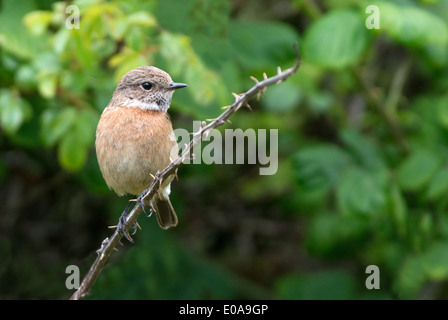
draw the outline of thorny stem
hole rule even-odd
[[[259,95],[265,91],[268,86],[284,81],[295,73],[299,68],[301,61],[300,55],[296,43],[294,46],[297,56],[296,64],[292,68],[282,71],[278,67],[276,76],[268,77],[264,73],[263,80],[259,81],[255,78],[251,77],[255,82],[255,85],[247,91],[241,94],[234,94],[235,100],[233,104],[226,107],[226,109],[218,118],[211,120],[211,122],[202,126],[198,131],[193,134],[193,138],[190,142],[184,149],[180,156],[169,164],[165,169],[156,174],[151,185],[145,192],[147,192],[141,201],[137,201],[134,207],[128,215],[124,232],[128,232],[128,226],[132,226],[136,224],[138,218],[142,211],[142,204],[149,207],[152,197],[158,192],[159,186],[164,179],[176,173],[177,169],[185,160],[189,158],[194,146],[201,142],[202,136],[206,136],[212,130],[224,124],[232,114],[236,112],[240,107],[245,106],[249,108],[248,100],[254,96]],[[102,271],[104,266],[111,254],[119,243],[124,234],[116,230],[110,238],[106,238],[101,244],[101,248],[97,251],[98,255],[84,279],[79,287],[70,298],[70,300],[77,300],[85,298],[90,292],[91,288]]]

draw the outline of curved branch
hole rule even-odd
[[[128,215],[126,221],[128,226],[132,226],[136,223],[138,218],[142,211],[142,204],[149,207],[151,198],[158,192],[158,187],[164,179],[164,178],[176,173],[177,168],[182,164],[184,160],[188,159],[193,148],[196,145],[201,141],[202,137],[207,135],[212,130],[224,124],[230,116],[243,106],[249,107],[248,100],[256,95],[258,96],[264,92],[268,86],[284,81],[291,76],[298,70],[301,60],[297,45],[295,43],[294,48],[297,55],[297,60],[295,64],[292,68],[283,71],[278,67],[276,76],[268,77],[263,73],[264,79],[260,81],[253,77],[250,78],[255,81],[255,85],[247,91],[241,94],[234,94],[235,100],[232,105],[224,107],[226,110],[217,118],[212,120],[208,124],[204,121],[200,129],[193,134],[193,138],[183,151],[178,158],[173,161],[163,170],[155,175],[154,179],[150,187],[146,190],[146,194],[141,201],[137,200],[135,206]],[[97,250],[98,256],[92,265],[77,291],[71,296],[70,300],[77,300],[82,299],[89,294],[91,288],[100,274],[104,266],[114,249],[119,244],[123,234],[116,230],[111,237],[105,239],[102,243],[101,248]],[[125,232],[128,232],[128,227],[125,227]]]

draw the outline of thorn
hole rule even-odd
[[[197,130],[199,131],[193,133],[192,135],[194,136],[192,137],[201,136],[201,130]]]
[[[263,73],[263,79],[266,80],[268,79],[267,75],[264,71]]]
[[[102,241],[101,246],[97,251],[96,249],[97,254],[100,255],[103,251],[105,247],[109,242],[109,237],[107,237]]]
[[[237,93],[232,92],[232,94],[235,98],[235,100],[238,100],[240,96],[241,95],[235,94]]]
[[[251,78],[257,85],[259,83],[258,79],[253,76],[250,76],[250,80]]]
[[[120,239],[118,242],[119,245],[124,246],[124,245],[121,241]]]
[[[149,173],[153,179],[154,181],[155,177],[153,174]],[[171,158],[170,159],[171,161]]]
[[[261,96],[265,97],[265,93],[267,89],[267,87],[263,87],[265,88],[260,89],[257,94],[257,100],[259,101]]]
[[[154,208],[152,201],[150,202],[151,210],[152,208],[153,212],[156,212],[157,214],[157,212]]]
[[[280,75],[282,74],[282,71],[279,65],[277,68],[277,74]],[[285,80],[281,79],[277,81],[276,84],[278,84],[284,81]]]
[[[216,118],[212,119],[205,119],[208,121],[214,121],[218,119]]]
[[[136,224],[139,230],[143,230],[142,229],[138,222],[136,222]]]
[[[248,104],[247,102],[245,106],[251,111],[252,111],[252,109],[250,105],[249,106],[249,102]]]
[[[178,176],[177,171],[179,170],[176,169],[174,174],[176,179],[177,182],[178,180]]]
[[[226,119],[226,123],[227,121],[230,125],[231,124],[233,123],[228,119]]]
[[[220,108],[222,109],[227,109],[231,107],[231,105],[227,105],[229,106],[224,106]]]
[[[296,41],[293,45],[294,50],[296,54],[297,62],[295,67],[294,68],[296,71],[297,69],[301,63],[301,56],[299,51],[297,42]]]
[[[202,132],[202,136],[205,141],[209,141],[208,140],[211,130],[209,129],[207,130],[206,130]]]
[[[115,247],[112,249],[117,252],[120,251]]]
[[[117,228],[117,225],[112,225],[114,226],[108,226],[109,229],[112,229]]]

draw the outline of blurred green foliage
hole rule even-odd
[[[279,171],[273,176],[259,176],[258,165],[183,165],[179,171],[179,181],[174,183],[172,197],[180,222],[178,227],[165,232],[157,227],[154,219],[139,218],[144,231],[136,233],[136,245],[127,245],[114,256],[92,291],[92,299],[197,299],[218,298],[341,299],[448,298],[448,0],[359,1],[355,0],[333,1],[268,1],[82,0],[70,2],[2,0],[0,10],[0,199],[3,209],[0,218],[0,298],[68,298],[71,293],[65,287],[65,266],[77,264],[85,274],[101,241],[111,232],[105,226],[114,225],[127,200],[116,197],[106,186],[97,165],[94,150],[95,130],[99,118],[121,76],[134,67],[153,64],[169,72],[175,81],[188,83],[189,88],[175,93],[171,110],[174,127],[192,130],[192,121],[216,117],[233,99],[231,92],[243,92],[253,84],[249,76],[262,77],[262,73],[275,74],[277,65],[287,69],[294,63],[293,43],[298,41],[303,63],[297,74],[280,85],[271,87],[260,101],[251,102],[254,111],[240,110],[224,128],[279,129]],[[377,265],[381,272],[381,290],[366,290],[366,266]],[[380,29],[366,29],[366,6],[377,5],[380,15]],[[75,22],[68,5],[76,5],[80,12],[79,29],[66,27]]]

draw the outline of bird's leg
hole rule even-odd
[[[117,230],[122,233],[127,240],[131,242],[134,242],[126,229],[126,228],[128,225],[126,221],[127,217],[129,213],[132,202],[130,201],[124,210],[121,216],[120,215],[119,221],[117,225]],[[133,226],[134,230],[133,230],[132,234],[133,236],[136,232],[137,224],[135,224]]]
[[[125,229],[129,226],[128,225],[126,221],[133,201],[130,201],[124,210],[122,214],[119,219],[119,221],[117,225],[117,230],[123,234],[123,235],[128,241],[133,242],[133,238],[132,240],[130,233]],[[148,189],[142,192],[142,193],[136,200],[141,206],[143,213],[144,211],[148,218],[152,215],[155,210],[153,209],[152,200],[151,203],[150,212],[151,213],[147,214],[144,207],[143,197],[144,198],[148,192]],[[133,230],[132,235],[136,233],[138,225],[136,222],[133,226]]]
[[[151,202],[150,213],[148,214],[146,212],[144,206],[143,198],[147,195],[149,189],[145,189],[137,199],[137,202],[139,202],[141,206],[142,210],[145,214],[147,214],[147,217],[150,217],[153,213],[154,211],[152,207],[152,200]]]

